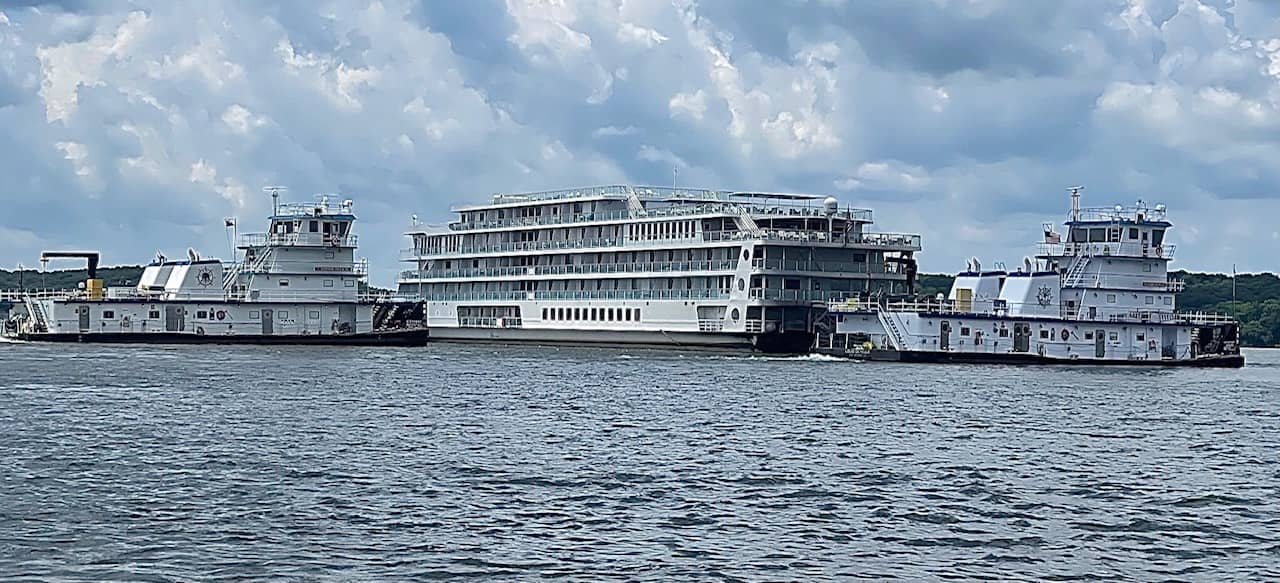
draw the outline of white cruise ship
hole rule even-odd
[[[398,295],[424,302],[432,340],[492,341],[745,348],[775,352],[805,352],[811,348],[814,323],[832,299],[882,297],[908,294],[914,284],[919,235],[870,232],[872,211],[841,206],[836,199],[810,195],[615,185],[530,193],[495,195],[489,203],[452,209],[458,217],[446,226],[415,225],[407,232],[413,246],[401,254],[413,267],[400,275]]]
[[[1015,271],[984,270],[976,258],[956,278],[946,298],[871,304],[848,301],[833,302],[816,346],[818,352],[859,355],[874,359],[909,361],[1032,364],[1100,364],[1235,367],[1245,364],[1239,349],[1239,322],[1225,315],[1177,312],[1175,298],[1185,283],[1168,277],[1168,266],[1176,249],[1165,237],[1171,227],[1164,204],[1080,208],[1080,187],[1070,189],[1072,204],[1064,236],[1048,223],[1034,259],[1027,256]]]

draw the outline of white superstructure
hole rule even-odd
[[[814,320],[831,299],[904,294],[914,274],[914,254],[920,250],[919,235],[871,233],[872,213],[817,196],[617,185],[532,193],[495,195],[489,203],[456,208],[457,219],[445,226],[416,225],[407,232],[413,246],[402,254],[412,267],[401,274],[398,295],[424,300],[432,339],[753,347],[763,350],[808,350]]]
[[[835,302],[831,308],[835,332],[819,338],[818,349],[836,352],[861,352],[903,360],[1009,362],[1242,365],[1238,349],[1238,322],[1221,315],[1177,313],[1175,295],[1183,289],[1183,281],[1169,279],[1167,267],[1176,249],[1166,241],[1168,223],[1164,204],[1151,207],[1140,201],[1136,205],[1083,209],[1079,207],[1080,188],[1074,188],[1065,237],[1047,223],[1035,258],[1025,258],[1016,270],[984,270],[976,258],[955,279],[947,297],[876,305]]]
[[[191,249],[181,261],[161,257],[145,267],[136,286],[105,288],[95,274],[98,258],[97,252],[47,252],[43,258],[78,257],[89,259],[89,279],[81,291],[31,294],[21,298],[26,310],[20,321],[11,322],[9,329],[21,337],[34,340],[98,342],[190,342],[213,341],[274,342],[363,342],[373,340],[378,301],[362,291],[368,265],[354,256],[357,246],[351,200],[333,204],[324,196],[313,203],[276,205],[267,232],[239,236],[239,261],[224,264],[221,260],[201,257]]]

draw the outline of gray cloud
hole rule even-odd
[[[925,268],[947,271],[970,254],[1016,260],[1043,221],[1062,216],[1065,186],[1084,182],[1091,200],[1103,206],[1140,197],[1170,204],[1184,242],[1178,262],[1187,267],[1269,269],[1278,196],[1280,105],[1280,6],[1261,0],[1089,0],[1071,3],[935,0],[883,3],[828,0],[746,4],[724,0],[542,2],[537,0],[308,2],[246,1],[203,4],[157,2],[9,2],[0,7],[0,167],[7,186],[0,193],[0,264],[31,260],[41,248],[101,246],[112,262],[144,261],[156,247],[179,251],[188,244],[225,255],[221,216],[240,214],[245,227],[267,209],[261,186],[285,183],[298,196],[339,191],[358,200],[364,245],[383,284],[394,274],[399,232],[411,214],[441,222],[451,204],[475,201],[495,192],[621,181],[668,183],[678,165],[681,184],[830,193],[874,208],[884,230],[916,230],[926,234]]]

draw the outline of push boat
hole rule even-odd
[[[1168,278],[1167,267],[1176,249],[1164,239],[1171,226],[1163,204],[1080,208],[1081,187],[1074,187],[1071,192],[1071,208],[1064,235],[1046,222],[1034,259],[1028,256],[1014,272],[1003,269],[984,270],[976,258],[970,260],[945,297],[879,302],[846,299],[831,302],[815,341],[815,352],[877,360],[922,362],[1240,367],[1245,363],[1239,348],[1240,323],[1235,319],[1221,314],[1177,312],[1176,295],[1186,287],[1183,281]]]
[[[352,200],[332,205],[326,196],[312,203],[279,204],[279,192],[275,190],[268,232],[238,236],[236,260],[230,263],[203,257],[189,248],[185,259],[173,260],[160,255],[144,269],[136,287],[105,287],[97,272],[101,254],[93,251],[45,251],[41,257],[42,265],[52,259],[75,258],[87,261],[87,279],[76,291],[11,292],[2,334],[23,341],[121,343],[204,343],[411,345],[423,344],[428,338],[421,305],[365,291],[368,262],[356,259],[357,240]],[[235,219],[227,219],[227,228],[235,228]]]

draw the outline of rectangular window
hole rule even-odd
[[[259,319],[260,317],[260,312],[257,310],[251,310],[248,314],[249,319],[254,320]]]
[[[548,309],[546,308],[542,308],[541,312],[543,321],[548,319]]]
[[[640,308],[636,308],[634,314],[634,321],[638,322],[642,320],[642,311]]]
[[[1167,296],[1165,297],[1164,298],[1164,304],[1167,305],[1172,305],[1172,298],[1171,296]]]
[[[286,310],[280,310],[276,312],[279,320],[287,320],[289,317],[289,312]]]
[[[325,258],[328,259],[334,259],[335,257],[335,253],[331,251],[327,251],[326,253],[325,251]]]
[[[309,319],[319,319],[320,317],[320,312],[318,311],[313,310],[308,312],[308,315]]]
[[[1114,294],[1108,294],[1107,297],[1107,302],[1110,303],[1116,303],[1116,295]]]
[[[1138,228],[1130,228],[1128,238],[1132,240],[1138,240]]]
[[[201,311],[197,311],[196,316],[197,319],[204,319],[208,318],[208,312],[203,310],[199,310]]]
[[[1154,304],[1154,297],[1149,295],[1145,297],[1145,304],[1150,305]]]
[[[1142,342],[1146,339],[1145,338],[1144,334],[1140,333],[1139,332],[1136,336],[1136,341],[1138,342]]]
[[[332,279],[325,279],[323,283],[323,287],[327,287],[329,288],[334,287],[334,283]]]
[[[1092,332],[1086,332],[1084,335],[1084,339],[1087,340],[1093,340],[1094,338],[1094,333]]]
[[[344,286],[347,287],[355,287],[355,281],[353,280],[344,280]]]
[[[1109,340],[1112,341],[1117,341],[1118,339],[1118,333],[1113,331],[1109,333]]]
[[[1009,332],[1008,328],[1001,328],[999,331],[999,336],[1002,337],[1007,337],[1009,336]]]
[[[285,279],[282,279],[278,281],[279,288],[280,287],[289,287],[289,280]]]
[[[309,232],[314,233],[318,232],[319,228],[319,224],[318,221],[309,221]]]
[[[960,329],[960,335],[963,336],[970,336],[970,328],[968,327],[963,327],[963,325]]]
[[[151,319],[159,319],[160,317],[160,311],[158,310],[151,310],[148,317]]]
[[[102,313],[102,319],[114,319],[115,317],[114,311],[110,310],[104,310]]]
[[[1041,339],[1048,339],[1050,336],[1050,331],[1046,329],[1042,329],[1038,331]]]

